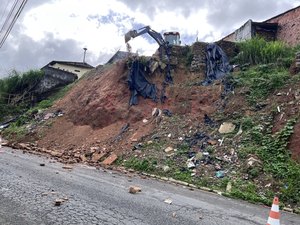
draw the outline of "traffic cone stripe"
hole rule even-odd
[[[278,219],[274,219],[269,217],[267,224],[268,225],[280,225],[280,221]]]
[[[273,203],[270,211],[267,223],[267,225],[280,225],[280,219],[279,221],[280,216],[279,211],[279,202],[278,197],[274,197]]]
[[[271,218],[275,219],[279,219],[280,217],[279,212],[277,212],[271,211],[269,215]]]
[[[279,206],[278,205],[274,205],[273,203],[271,210],[271,211],[275,212],[279,212]]]

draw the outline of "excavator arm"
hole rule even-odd
[[[157,32],[150,28],[150,26],[146,26],[137,30],[132,30],[126,33],[125,36],[125,43],[126,43],[131,40],[131,39],[144,34],[147,33],[156,41],[159,45],[160,46],[166,47],[167,44],[160,33]]]

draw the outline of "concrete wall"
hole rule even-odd
[[[69,72],[64,71],[57,69],[49,67],[45,67],[41,70],[43,70],[45,74],[41,81],[40,82],[36,87],[34,91],[35,92],[39,94],[45,93],[50,91],[56,88],[57,87],[64,86],[73,82],[77,79],[77,76],[76,75]]]
[[[278,23],[279,27],[277,33],[277,40],[280,40],[290,45],[294,46],[298,44],[300,44],[300,7],[297,7],[283,14],[281,14],[277,16],[265,21],[265,22],[274,23]]]
[[[53,65],[49,65],[49,67],[51,67],[62,70],[70,72],[75,74],[79,77],[78,78],[82,77],[85,73],[91,70],[92,69],[86,68],[82,68],[70,65],[60,64],[61,63],[56,63]]]
[[[276,40],[280,40],[290,45],[294,46],[300,44],[300,6],[278,15],[263,22],[268,23],[278,23],[278,28],[276,36]],[[222,39],[222,40],[229,41],[234,41],[232,42],[238,41],[236,35],[241,32],[241,36],[248,33],[247,32],[247,28],[245,32],[243,29],[248,27],[244,27],[247,23],[246,24],[237,30],[237,31],[230,34]],[[259,30],[258,34],[265,37],[269,40],[273,40],[274,38],[269,34],[263,33]]]
[[[253,31],[252,30],[252,21],[250,20],[248,20],[244,25],[235,31],[234,36],[234,41],[238,42],[240,41],[247,40],[252,38]]]

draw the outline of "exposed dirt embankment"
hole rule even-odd
[[[54,108],[62,110],[65,115],[54,121],[50,128],[42,130],[43,137],[38,141],[38,145],[45,148],[63,152],[69,152],[71,155],[77,151],[87,151],[94,146],[100,146],[108,151],[115,151],[120,153],[132,148],[132,146],[136,141],[152,132],[156,125],[151,116],[153,108],[166,109],[175,114],[186,115],[197,120],[202,120],[205,114],[210,114],[216,111],[222,90],[222,85],[216,85],[205,87],[193,84],[202,80],[204,75],[201,73],[193,74],[182,68],[175,69],[172,74],[175,83],[166,87],[166,93],[167,99],[165,103],[157,102],[139,97],[139,104],[134,106],[129,107],[130,91],[127,83],[128,69],[125,60],[116,64],[111,65],[79,81],[65,97],[56,103]],[[158,89],[158,96],[162,88],[162,84],[164,80],[164,74],[160,72],[156,72],[147,78],[151,83],[155,83]],[[125,124],[129,124],[129,129],[117,139],[121,129]]]

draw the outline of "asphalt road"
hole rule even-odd
[[[77,224],[98,224],[159,225],[186,225],[200,224],[207,225],[241,225],[266,224],[270,208],[250,204],[226,198],[215,194],[197,190],[190,190],[185,187],[150,179],[142,179],[137,175],[132,177],[116,172],[103,170],[81,165],[77,165],[71,170],[62,169],[63,165],[59,163],[44,157],[27,154],[7,148],[1,148],[0,153],[0,225],[7,225]],[[288,213],[282,212],[281,225],[300,225],[300,216]],[[141,192],[134,194],[127,193],[130,185],[136,185],[142,188]],[[59,206],[55,206],[54,203],[57,198],[66,200]],[[172,200],[171,204],[164,203],[166,199]],[[39,166],[43,162],[46,166]]]

